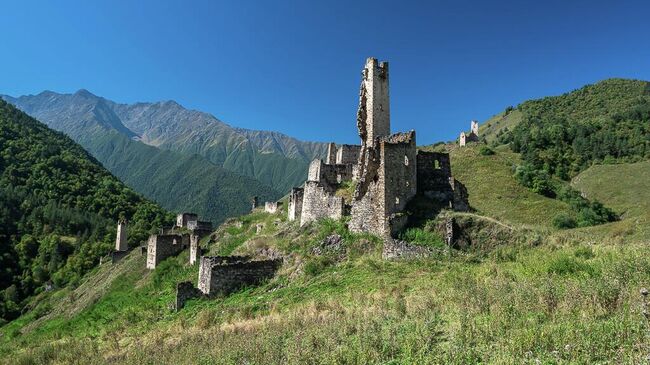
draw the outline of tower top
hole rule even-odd
[[[388,62],[383,61],[379,62],[376,58],[370,57],[366,61],[362,74],[362,79],[360,87],[359,106],[357,116],[357,125],[363,145],[373,145],[377,138],[390,135],[390,117],[389,94],[389,73]]]

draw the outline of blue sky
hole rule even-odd
[[[205,111],[234,126],[255,129],[276,130],[305,140],[357,143],[355,122],[360,72],[366,57],[373,56],[390,62],[392,131],[417,129],[419,145],[455,138],[460,129],[468,129],[471,118],[483,121],[507,107],[531,98],[559,94],[611,76],[650,80],[650,4],[646,1],[368,1],[157,1],[24,1],[4,2],[0,14],[0,93],[12,95],[34,94],[44,90],[70,93],[82,88],[119,102],[175,100],[186,107]]]

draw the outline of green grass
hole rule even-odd
[[[481,214],[512,224],[520,224],[545,228],[551,228],[554,216],[562,212],[570,212],[567,204],[532,192],[518,183],[513,176],[513,166],[520,163],[519,156],[506,149],[497,149],[496,154],[487,156],[479,154],[480,145],[473,144],[463,148],[454,148],[450,151],[452,166],[452,175],[467,187],[469,194],[469,200],[471,207]]]

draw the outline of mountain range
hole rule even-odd
[[[50,91],[19,97],[1,96],[5,100],[54,129],[65,133],[79,143],[115,175],[137,191],[158,202],[167,209],[178,211],[194,211],[204,217],[219,222],[228,217],[244,213],[249,209],[252,197],[257,196],[261,201],[278,199],[292,187],[302,183],[309,162],[314,158],[324,156],[327,144],[314,142],[303,142],[277,132],[259,131],[235,128],[206,113],[185,108],[173,101],[149,103],[122,104],[100,97],[82,89],[73,94],[61,94]]]

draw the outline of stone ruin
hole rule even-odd
[[[417,151],[415,131],[392,134],[390,129],[389,74],[388,63],[370,57],[366,62],[362,75],[357,116],[357,124],[361,145],[337,145],[330,143],[325,161],[318,159],[310,163],[307,181],[302,188],[294,188],[289,197],[288,220],[299,220],[301,226],[318,219],[327,218],[336,219],[350,215],[349,229],[354,232],[368,232],[384,238],[391,238],[404,227],[408,219],[406,208],[408,203],[419,194],[438,201],[441,207],[459,210],[468,210],[466,188],[452,177],[449,155],[444,153]],[[341,187],[354,185],[354,192],[351,202],[346,202],[337,192]],[[478,124],[472,128],[478,129]]]
[[[200,297],[211,298],[228,295],[246,286],[258,284],[273,277],[282,264],[282,259],[253,260],[250,256],[201,256],[200,261],[197,289],[189,282],[182,282],[177,284],[176,293],[176,299],[173,306],[176,311],[180,310],[188,299]]]
[[[467,146],[465,145],[469,142],[478,142],[479,140],[479,125],[477,121],[473,120],[471,122],[470,134],[466,134],[464,131],[460,133],[459,142],[460,147]]]
[[[282,202],[265,202],[265,212],[273,214],[275,214],[280,208],[281,210]]]
[[[206,296],[211,297],[229,294],[245,286],[257,284],[274,276],[275,273],[282,263],[282,259],[260,260],[253,260],[247,256],[203,256],[200,260],[198,283],[198,289]]]
[[[128,254],[127,229],[127,223],[125,219],[120,219],[117,224],[117,229],[115,245],[115,250],[110,253],[110,258],[112,263],[116,263],[120,261],[124,257]]]
[[[193,213],[180,213],[177,217],[175,226],[168,229],[162,228],[160,234],[150,236],[147,245],[147,269],[154,269],[163,260],[169,257],[177,255],[185,249],[190,248],[190,264],[195,264],[201,254],[201,250],[199,246],[199,240],[212,232],[212,222],[198,221],[198,216]]]

